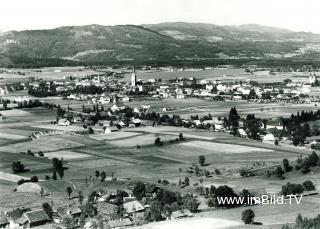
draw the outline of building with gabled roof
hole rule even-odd
[[[43,209],[38,209],[40,210],[35,210],[27,212],[24,213],[23,216],[24,217],[26,218],[28,224],[28,228],[29,228],[46,224],[49,220],[49,218],[47,214]]]

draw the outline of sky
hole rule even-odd
[[[178,22],[176,21],[207,23],[223,25],[258,24],[279,27],[289,29],[295,31],[302,31],[320,33],[320,0],[0,0],[0,31],[35,29],[48,29],[62,26],[96,24],[106,25],[129,24],[149,24],[165,22]]]

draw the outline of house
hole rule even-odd
[[[28,228],[28,220],[23,216],[21,216],[21,217],[15,220],[10,220],[10,223],[9,228],[18,229],[23,229]]]
[[[271,142],[275,141],[275,138],[273,134],[268,134],[263,137],[263,141],[273,141]]]
[[[182,209],[184,210],[180,210],[172,212],[171,217],[171,219],[180,219],[190,217],[194,216],[193,215],[188,209]]]
[[[109,133],[118,131],[118,128],[115,126],[111,126],[113,127],[107,127],[104,131],[105,134],[109,134]]]
[[[195,124],[197,126],[201,125],[201,121],[199,120],[193,120],[193,124]]]
[[[121,127],[123,127],[127,125],[122,121],[120,121],[116,124],[119,125]]]
[[[244,129],[241,128],[237,130],[237,131],[239,135],[239,136],[243,137],[247,137],[247,134]]]
[[[58,210],[56,210],[58,214],[61,218],[66,215],[69,215],[73,217],[79,217],[81,214],[81,210],[78,206],[74,205],[64,205],[66,206],[61,206],[56,209]]]
[[[46,224],[49,220],[49,218],[46,212],[42,209],[38,210],[37,210],[26,212],[23,215],[23,217],[25,217],[27,221],[27,227],[30,228]]]
[[[63,118],[61,119],[59,119],[58,124],[58,125],[65,126],[69,126],[70,124],[70,123],[67,119]]]
[[[108,203],[106,202],[99,202],[97,205],[97,212],[100,214],[105,215],[103,216],[110,218],[108,219],[113,219],[117,214],[117,212],[119,208],[117,205]]]
[[[204,120],[202,123],[205,125],[214,125],[214,120]]]
[[[142,122],[141,121],[140,119],[133,119],[132,122],[136,127],[140,126]]]
[[[134,225],[133,224],[133,222],[128,218],[123,218],[125,219],[117,220],[112,220],[108,222],[108,224],[110,228],[111,229],[120,229],[130,226]]]
[[[142,205],[139,201],[135,200],[134,201],[128,202],[123,204],[123,206],[126,212],[129,214],[133,213],[138,212],[144,211],[145,209],[144,205]]]

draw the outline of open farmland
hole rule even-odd
[[[209,80],[238,81],[244,81],[248,80],[260,82],[281,82],[286,79],[290,78],[295,82],[307,82],[309,75],[304,72],[282,72],[275,75],[270,75],[268,71],[258,71],[251,74],[245,72],[245,69],[241,68],[235,68],[231,69],[219,69],[197,70],[187,70],[183,71],[179,70],[169,71],[164,70],[136,71],[140,79],[145,80],[154,79],[171,80],[182,77],[183,78],[192,78]],[[130,80],[130,74],[127,75],[127,80]]]
[[[13,180],[7,175],[0,179],[1,197],[0,210],[9,209],[25,206],[37,206],[43,202],[54,200],[55,204],[72,203],[73,199],[67,200],[65,190],[69,185],[76,191],[81,190],[87,195],[93,190],[104,188],[115,190],[120,187],[127,187],[128,183],[138,180],[154,183],[162,179],[168,180],[169,185],[164,186],[170,190],[185,193],[195,193],[196,185],[200,183],[205,187],[227,185],[235,190],[239,191],[245,188],[254,190],[263,189],[276,193],[280,191],[283,181],[273,177],[269,178],[262,176],[243,178],[239,176],[238,171],[244,168],[249,169],[274,168],[282,163],[283,157],[293,161],[301,154],[309,154],[310,150],[300,149],[285,145],[276,146],[234,136],[227,133],[199,129],[164,126],[123,128],[119,131],[108,134],[99,133],[103,127],[92,127],[97,131],[90,135],[78,124],[67,126],[60,126],[49,124],[50,120],[54,120],[55,111],[37,108],[18,111],[13,110],[6,113],[7,118],[0,123],[3,142],[0,142],[0,171],[4,174],[11,174],[11,162],[19,160],[29,169],[20,175],[27,179],[36,175],[40,178],[39,186],[44,188],[46,195],[40,201],[38,193],[24,193],[11,191],[17,187],[16,182],[19,177]],[[257,220],[267,225],[275,225],[275,222],[292,222],[298,213],[302,211],[308,216],[313,216],[316,206],[312,201],[318,201],[308,197],[303,200],[303,205],[286,208],[282,206],[252,206],[257,215]],[[204,228],[211,227],[213,223],[221,223],[235,229],[242,227],[239,215],[239,209],[215,210],[208,208],[204,199],[200,206],[202,219],[196,217],[187,224],[194,225],[201,221]],[[45,180],[46,175],[52,177],[52,161],[54,157],[64,160],[66,168],[63,180]],[[286,175],[286,182],[304,182],[307,178],[319,186],[318,179],[320,171],[314,170],[309,175],[303,175],[298,171],[294,171],[292,175]],[[206,155],[206,165],[200,168],[213,172],[207,177],[203,178],[187,172],[189,167],[198,163],[198,155]],[[144,228],[181,227],[186,228],[185,220],[176,223],[172,221],[147,225]],[[60,130],[67,132],[58,134],[43,136],[35,140],[28,139],[32,132],[39,131],[45,131]],[[182,189],[176,186],[177,182],[187,176],[190,180],[191,186]],[[106,183],[101,183],[99,179],[94,177],[95,170],[106,171]],[[245,113],[254,107],[250,104],[244,104],[239,109],[241,113]],[[158,136],[164,143],[162,147],[155,146],[154,141]],[[35,152],[35,156],[20,153],[28,150]],[[183,133],[184,140],[176,141],[180,133]],[[37,156],[38,151],[44,151],[44,157]],[[214,111],[223,105],[217,103]],[[213,173],[217,169],[221,171],[219,175]],[[110,181],[113,176],[117,177],[117,181]],[[225,104],[225,111],[221,110],[222,114],[228,110]],[[81,134],[70,134],[73,132],[81,132]],[[15,120],[22,120],[15,125]]]

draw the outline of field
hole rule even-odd
[[[103,127],[93,127],[96,133],[90,135],[83,131],[82,125],[61,126],[49,124],[56,118],[56,111],[42,108],[14,110],[0,112],[7,118],[0,121],[0,211],[26,206],[35,207],[39,206],[44,202],[49,202],[53,201],[56,206],[76,201],[76,195],[80,189],[85,195],[100,188],[105,188],[109,191],[128,188],[128,184],[138,180],[155,183],[162,179],[169,180],[169,185],[163,186],[170,190],[185,193],[195,193],[197,185],[210,186],[228,185],[238,192],[245,188],[255,190],[260,189],[272,193],[278,193],[286,182],[300,183],[310,179],[319,190],[319,169],[312,169],[311,174],[303,175],[298,170],[285,175],[285,181],[272,177],[258,176],[245,178],[241,178],[238,173],[241,168],[256,169],[273,168],[281,164],[284,157],[293,162],[301,154],[307,155],[311,151],[286,145],[276,146],[238,137],[225,133],[204,130],[165,126],[149,127],[124,128],[119,131],[108,134],[99,133]],[[250,112],[259,117],[269,118],[282,116],[288,116],[300,110],[314,110],[318,108],[313,104],[296,104],[288,105],[206,101],[194,99],[176,100],[171,99],[143,101],[135,100],[126,104],[132,107],[150,104],[153,110],[161,111],[162,106],[169,106],[175,108],[167,114],[178,114],[185,118],[195,114],[202,115],[225,116],[232,106],[236,106],[239,114],[244,116]],[[225,228],[243,228],[240,218],[241,211],[246,208],[217,210],[209,208],[206,204],[206,199],[199,196],[201,213],[191,219],[148,224],[141,227],[146,229],[179,228],[192,228],[196,226],[202,228],[220,228],[213,225],[221,225]],[[316,197],[305,197],[300,205],[280,206],[269,205],[263,206],[252,206],[256,215],[256,221],[262,222],[265,226],[259,228],[277,227],[281,223],[293,222],[299,211],[305,216],[313,216],[318,209],[319,201]],[[13,192],[19,179],[32,177],[37,175],[40,180],[39,184],[45,191],[46,195],[40,199],[38,193],[27,193]],[[45,180],[46,176],[52,177],[52,160],[55,157],[63,160],[66,168],[63,180]],[[205,155],[206,161],[205,165],[199,168],[210,171],[210,177],[199,177],[186,171],[193,165],[198,165],[199,155]],[[41,137],[33,141],[28,137],[36,131],[60,130],[68,132],[81,132],[82,135],[68,133]],[[13,161],[20,161],[26,166],[27,171],[17,175],[12,175],[11,165]],[[58,98],[50,98],[65,107],[70,103],[72,108],[80,109],[83,104],[79,101],[68,101]],[[101,183],[94,175],[96,170],[105,171],[107,175],[107,182]],[[179,188],[176,184],[187,176],[190,178],[191,187]],[[71,200],[67,199],[65,189],[69,186],[74,189]],[[164,143],[162,147],[155,146],[154,141],[158,136]],[[186,140],[175,141],[181,132]],[[34,152],[35,156],[24,154],[28,150]],[[38,156],[37,151],[44,151],[44,157]],[[111,182],[112,175],[118,179]],[[219,170],[222,174],[215,174],[215,170]]]
[[[262,71],[254,72],[254,74],[246,73],[244,68],[235,68],[233,69],[219,69],[197,70],[173,71],[158,70],[142,71],[138,71],[136,72],[138,79],[146,80],[153,79],[157,79],[161,78],[163,80],[175,79],[180,77],[185,78],[189,78],[194,77],[198,79],[215,80],[233,81],[235,80],[239,81],[241,80],[243,81],[248,80],[262,82],[281,82],[285,79],[291,78],[293,82],[298,82],[296,81],[304,82],[308,81],[309,75],[305,73],[293,72],[287,72],[279,73],[275,76],[271,75],[270,76],[268,71]],[[127,80],[130,80],[131,74],[127,74]]]
[[[0,74],[0,86],[3,85],[11,83],[22,82],[30,82],[29,77],[41,78],[47,80],[61,80],[68,76],[80,77],[88,75],[96,74],[99,73],[93,70],[85,69],[84,67],[78,66],[80,67],[56,67],[52,68],[50,67],[38,69],[15,69],[15,72],[20,72],[25,75],[23,75],[15,73],[11,74],[6,73]]]

